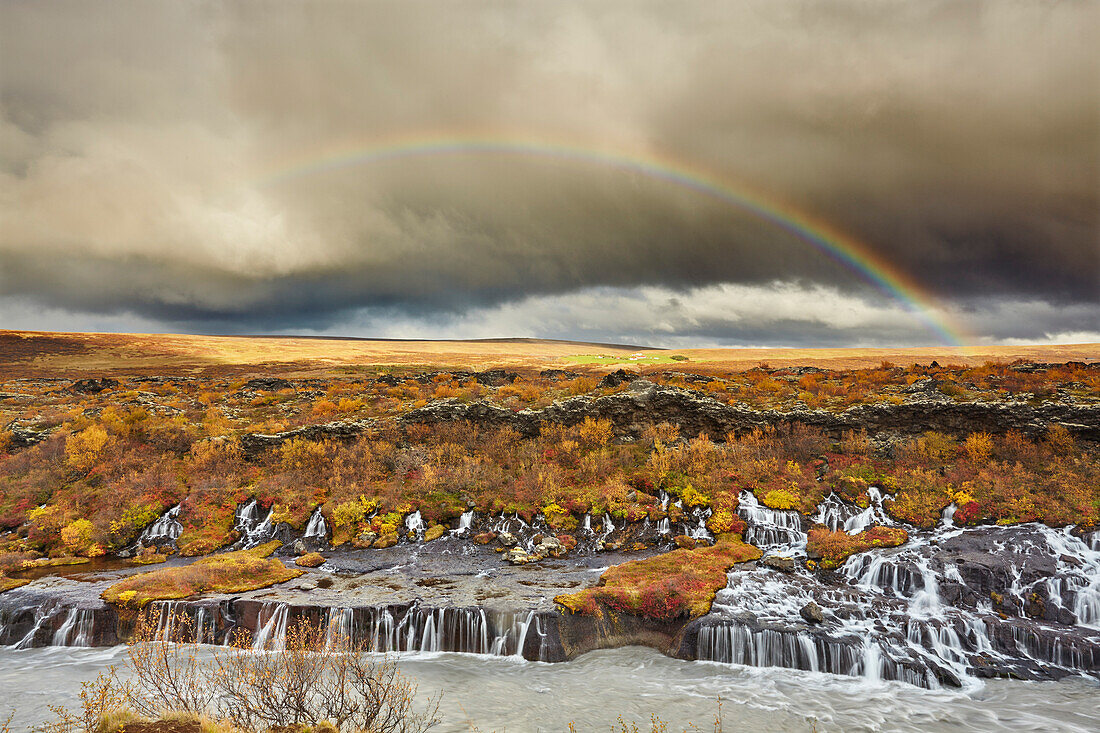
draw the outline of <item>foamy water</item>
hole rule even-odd
[[[1056,682],[989,681],[969,692],[921,689],[897,683],[877,683],[816,673],[675,660],[644,648],[631,647],[590,653],[572,662],[556,664],[533,663],[516,659],[445,653],[401,655],[402,669],[419,680],[421,697],[443,689],[441,733],[469,733],[469,720],[482,731],[565,731],[572,721],[578,731],[606,731],[619,715],[645,724],[654,712],[681,729],[691,722],[709,731],[721,696],[726,730],[817,731],[1100,731],[1100,687],[1094,679],[1074,678]],[[101,649],[45,648],[22,650],[0,649],[0,709],[15,708],[15,730],[27,728],[48,718],[47,704],[76,705],[80,682],[125,659],[124,647]]]

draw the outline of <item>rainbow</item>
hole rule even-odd
[[[792,235],[843,266],[898,303],[944,344],[953,348],[964,349],[972,340],[961,326],[952,322],[937,305],[934,295],[918,282],[871,250],[867,245],[837,229],[827,222],[778,199],[704,170],[700,167],[651,152],[627,155],[616,151],[562,144],[521,137],[432,135],[419,134],[340,146],[280,165],[254,182],[261,187],[273,186],[303,177],[364,165],[409,158],[464,154],[509,155],[550,159],[592,166],[601,166],[666,182],[718,200],[751,214]]]

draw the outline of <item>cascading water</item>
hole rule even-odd
[[[91,647],[94,619],[94,611],[90,609],[70,608],[64,621],[54,634],[50,646]]]
[[[423,535],[427,528],[423,520],[419,511],[415,511],[406,516],[405,520],[406,534],[413,539],[422,539]]]
[[[545,635],[538,616],[534,611],[522,613],[476,608],[428,608],[414,604],[410,606],[383,606],[352,609],[346,608],[330,608],[327,614],[327,639],[333,644],[338,642],[367,643],[376,652],[454,652],[502,656],[522,656],[532,632],[540,639],[535,659],[541,658]],[[285,631],[285,618],[282,622]]]
[[[816,513],[810,518],[813,523],[824,525],[832,531],[842,530],[851,535],[856,535],[872,526],[891,526],[895,523],[884,510],[883,503],[892,498],[883,494],[875,487],[869,487],[867,493],[869,498],[868,507],[861,509],[846,502],[834,493],[830,493],[822,503],[818,505]]]
[[[236,514],[235,530],[241,534],[241,538],[234,547],[246,549],[257,546],[270,540],[274,537],[276,528],[272,521],[273,513],[273,507],[268,509],[265,514],[259,506],[254,498],[238,508]]]
[[[451,530],[451,534],[455,536],[465,536],[469,534],[472,527],[475,516],[475,512],[473,510],[469,510],[461,514],[457,528]]]
[[[182,508],[177,504],[166,511],[158,520],[143,531],[139,538],[139,542],[145,546],[155,545],[175,541],[183,533],[183,527],[177,518]]]
[[[327,536],[327,524],[322,514],[320,507],[318,507],[311,516],[303,536],[306,539],[317,539],[324,540]]]
[[[276,651],[285,649],[286,633],[290,611],[289,605],[283,603],[263,603],[257,621],[257,630],[253,638],[252,649],[259,651]]]
[[[804,554],[808,535],[802,530],[802,519],[798,512],[771,509],[760,504],[751,491],[744,491],[740,493],[737,511],[747,526],[743,536],[745,542],[755,545],[767,552],[795,556]]]
[[[1059,530],[1035,524],[1000,527],[955,528],[949,508],[939,528],[928,532],[909,527],[910,541],[899,548],[879,549],[852,556],[834,575],[813,574],[799,564],[790,575],[763,569],[733,569],[728,587],[718,593],[711,613],[696,623],[695,654],[698,658],[758,666],[775,666],[866,677],[870,680],[898,680],[925,687],[978,684],[975,677],[993,674],[1043,679],[1079,672],[1100,673],[1100,554],[1069,529]],[[833,529],[854,530],[894,522],[879,514],[884,497],[872,495],[869,507],[861,511],[832,495],[819,506],[813,519]],[[739,512],[749,525],[747,538],[755,527],[793,529],[793,521],[743,498]],[[804,615],[813,602],[819,616]],[[764,539],[785,539],[780,531]]]
[[[685,522],[685,534],[693,539],[698,540],[710,541],[714,539],[707,529],[706,522],[711,514],[711,509],[706,509],[697,508],[693,511],[692,515],[695,520],[695,527],[688,526]]]

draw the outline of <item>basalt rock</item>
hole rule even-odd
[[[451,400],[439,401],[407,413],[400,419],[407,424],[436,424],[466,420],[487,427],[510,427],[527,437],[538,435],[542,423],[574,425],[587,418],[610,419],[616,436],[638,438],[649,425],[665,421],[679,426],[684,435],[706,434],[716,436],[771,427],[783,429],[797,424],[814,427],[838,437],[848,430],[864,429],[871,433],[903,436],[921,434],[932,430],[958,435],[979,431],[998,433],[1014,430],[1033,436],[1043,435],[1052,425],[1061,425],[1081,440],[1100,441],[1100,405],[1074,405],[1051,403],[1036,406],[1024,402],[964,403],[918,400],[899,405],[889,404],[857,405],[838,413],[821,410],[758,410],[740,405],[728,405],[690,390],[657,385],[637,378],[625,392],[596,397],[580,396],[560,401],[540,410],[523,410],[514,412],[484,400],[467,403]]]
[[[114,379],[105,377],[99,379],[93,378],[83,379],[75,381],[68,389],[69,392],[84,394],[97,394],[108,389],[112,389],[118,387],[120,383]]]
[[[240,445],[246,457],[253,458],[266,450],[277,448],[287,441],[296,438],[312,441],[328,440],[346,442],[354,440],[370,428],[372,421],[338,421],[328,423],[308,426],[273,434],[250,433],[240,436]]]
[[[244,384],[244,389],[255,391],[279,391],[284,389],[293,388],[293,384],[289,381],[285,379],[277,377],[258,377],[249,380]]]

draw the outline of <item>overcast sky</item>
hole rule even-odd
[[[683,186],[590,161],[479,153],[402,157],[300,175],[272,177],[330,152],[400,137],[471,136],[539,141],[697,167],[832,224],[931,292],[941,315],[979,341],[1100,342],[1100,2],[750,0],[742,2],[250,2],[0,2],[0,328],[238,333],[318,333],[394,337],[534,336],[662,345],[924,345],[941,340],[911,309],[797,238],[747,212]]]

